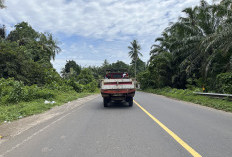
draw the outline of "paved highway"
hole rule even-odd
[[[94,157],[183,157],[194,156],[217,157],[232,157],[232,114],[212,109],[189,103],[187,103],[151,94],[141,92],[137,92],[135,98],[135,102],[133,107],[127,107],[126,103],[121,104],[113,103],[108,108],[104,108],[102,104],[102,99],[100,96],[73,110],[36,126],[9,140],[0,145],[0,156],[13,157]]]

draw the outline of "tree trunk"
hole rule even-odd
[[[137,57],[135,60],[135,80],[136,78],[136,67]]]

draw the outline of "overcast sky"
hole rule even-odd
[[[58,72],[63,68],[67,60],[75,60],[79,65],[84,66],[93,65],[100,66],[106,58],[111,63],[120,60],[130,64],[130,59],[128,56],[128,47],[131,41],[137,39],[143,49],[141,51],[143,55],[142,60],[146,62],[149,58],[149,53],[151,45],[154,43],[155,38],[159,37],[165,27],[167,27],[170,22],[175,22],[182,13],[180,12],[187,7],[192,7],[199,4],[200,0],[6,0],[4,4],[8,7],[0,11],[0,24],[5,24],[8,31],[12,30],[15,24],[24,21],[28,22],[36,31],[43,32],[51,32],[59,42],[62,52],[56,56],[55,61],[52,62]]]

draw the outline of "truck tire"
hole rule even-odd
[[[129,107],[132,107],[133,105],[133,97],[130,97],[128,103],[129,103]]]
[[[108,102],[110,101],[106,98],[103,98],[103,101],[104,107],[108,107]]]

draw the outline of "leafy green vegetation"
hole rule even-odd
[[[232,93],[232,73],[222,73],[218,75],[217,76],[217,88],[218,86],[217,90],[218,92],[227,93]]]
[[[92,72],[94,76],[95,79],[100,79],[104,78],[105,74],[107,69],[116,69],[114,70],[120,69],[124,69],[129,73],[130,77],[135,77],[135,62],[132,60],[131,64],[129,65],[125,63],[122,61],[118,61],[114,63],[110,64],[106,59],[102,65],[103,66],[95,67],[97,66],[88,67]],[[139,58],[137,58],[136,65],[136,72],[137,74],[140,73],[146,69],[146,64]]]
[[[231,39],[232,31],[232,2],[229,0],[221,0],[220,3],[210,5],[205,0],[201,0],[199,6],[184,9],[185,16],[179,18],[177,22],[171,24],[163,31],[162,36],[155,39],[155,44],[153,44],[150,53],[150,58],[146,70],[140,73],[137,78],[141,84],[141,88],[145,91],[162,95],[207,106],[226,111],[232,112],[232,104],[230,100],[222,100],[210,97],[206,97],[193,94],[194,90],[204,88],[206,92],[209,91],[223,93],[232,93],[232,44]]]
[[[192,90],[184,89],[186,90],[180,89],[176,89],[168,87],[160,89],[147,89],[143,91],[147,92],[162,95],[184,101],[191,102],[205,106],[210,107],[221,110],[229,112],[232,112],[232,104],[231,100],[227,99],[221,99],[209,97],[202,96],[194,94]],[[195,91],[199,91],[197,88]]]
[[[62,73],[62,77],[65,78],[72,78],[74,76],[75,78],[75,76],[80,74],[81,68],[75,61],[71,60],[69,61],[67,61],[65,66],[61,72]]]
[[[99,79],[104,78],[106,69],[126,69],[130,71],[134,70],[133,65],[128,65],[121,61],[109,64],[106,59],[102,66],[98,67],[93,67],[83,68],[74,61],[68,61],[62,71],[60,76],[52,66],[51,61],[61,50],[58,46],[57,42],[50,33],[42,33],[35,31],[26,21],[15,25],[15,28],[7,35],[4,24],[0,29],[0,122],[5,121],[13,120],[30,115],[42,112],[56,105],[59,105],[65,102],[70,101],[85,95],[88,93],[93,93],[98,91],[99,83]],[[133,75],[137,72],[143,71],[145,67],[145,63],[138,58],[135,62],[140,66],[131,74]],[[46,101],[55,101],[56,103],[48,104],[43,103]]]
[[[216,99],[193,95],[191,90],[204,87],[207,91],[211,91],[223,93],[232,93],[232,45],[231,41],[232,29],[232,2],[229,0],[222,0],[218,3],[212,4],[208,4],[205,0],[201,0],[199,6],[184,9],[185,16],[180,17],[177,22],[170,24],[163,32],[161,36],[155,39],[155,43],[151,47],[150,58],[147,64],[139,58],[142,54],[140,53],[141,47],[135,39],[130,43],[128,56],[132,59],[130,65],[120,61],[110,64],[106,59],[100,67],[92,66],[83,68],[72,60],[67,62],[60,75],[53,67],[51,62],[61,50],[58,45],[59,42],[55,40],[52,34],[46,32],[42,33],[35,30],[26,22],[22,22],[15,25],[14,29],[7,34],[4,24],[0,28],[0,121],[17,119],[20,116],[25,116],[41,112],[52,107],[63,103],[68,99],[72,100],[88,93],[97,91],[99,86],[100,79],[104,78],[106,69],[126,69],[129,73],[131,77],[135,77],[141,83],[141,88],[155,93],[164,95],[209,106],[227,111],[231,111],[231,106],[229,101]],[[57,103],[48,105],[44,105],[44,100],[56,101]],[[4,8],[4,1],[0,0],[0,8]],[[171,88],[163,88],[167,86]]]
[[[232,104],[230,100],[222,100],[210,97],[206,97],[193,94],[193,90],[204,88],[209,91],[224,93],[232,93],[232,46],[231,42],[232,12],[231,10],[232,2],[228,0],[223,0],[219,3],[210,5],[205,0],[201,0],[200,5],[193,8],[187,8],[183,10],[186,16],[180,17],[177,22],[173,23],[165,29],[161,37],[157,38],[150,52],[151,56],[146,71],[139,74],[137,78],[141,84],[141,88],[145,91],[195,103],[221,110],[232,112]],[[170,86],[167,88],[163,87]]]
[[[46,100],[55,101],[55,103],[49,103],[45,104],[45,103],[45,99],[41,98],[37,98],[31,101],[15,103],[11,103],[7,105],[0,105],[0,124],[5,121],[7,122],[22,118],[27,116],[36,114],[41,113],[55,106],[61,105],[70,101],[86,96],[93,93],[77,93],[74,91],[52,91],[53,93],[52,98],[47,99]]]
[[[200,88],[205,87],[207,91],[212,91],[226,93],[232,93],[231,89],[232,85],[231,79],[232,71],[232,44],[231,40],[232,30],[232,12],[231,8],[232,4],[231,0],[221,0],[220,3],[208,4],[205,0],[201,0],[200,5],[192,8],[187,8],[183,10],[184,16],[180,17],[177,22],[170,24],[163,32],[161,37],[156,38],[155,42],[152,46],[150,53],[151,56],[146,70],[137,76],[142,88],[162,88],[168,86],[180,89],[193,88],[197,87]]]
[[[83,69],[74,62],[76,61],[68,61],[64,68],[62,77],[58,74],[51,64],[51,60],[55,58],[56,54],[62,50],[57,46],[58,41],[54,40],[52,34],[48,33],[40,33],[36,31],[26,22],[22,22],[15,25],[15,29],[13,30],[7,35],[4,25],[0,29],[0,122],[13,120],[30,115],[43,112],[43,111],[47,110],[56,105],[60,105],[65,102],[70,101],[97,91],[98,84],[93,75],[93,72],[89,69]],[[43,103],[46,101],[53,101],[53,103]]]
[[[59,84],[54,82],[45,86],[39,87],[36,85],[29,86],[25,85],[20,81],[16,81],[13,79],[6,79],[2,78],[0,81],[0,123],[4,121],[9,121],[24,117],[35,114],[40,113],[49,109],[55,106],[60,105],[66,102],[71,101],[76,99],[91,94],[89,93],[97,92],[96,85],[88,86],[83,86],[82,93],[77,93],[72,86],[69,86],[70,82],[61,82],[64,84]],[[45,103],[45,101],[51,101],[49,102],[55,101],[52,103]]]

